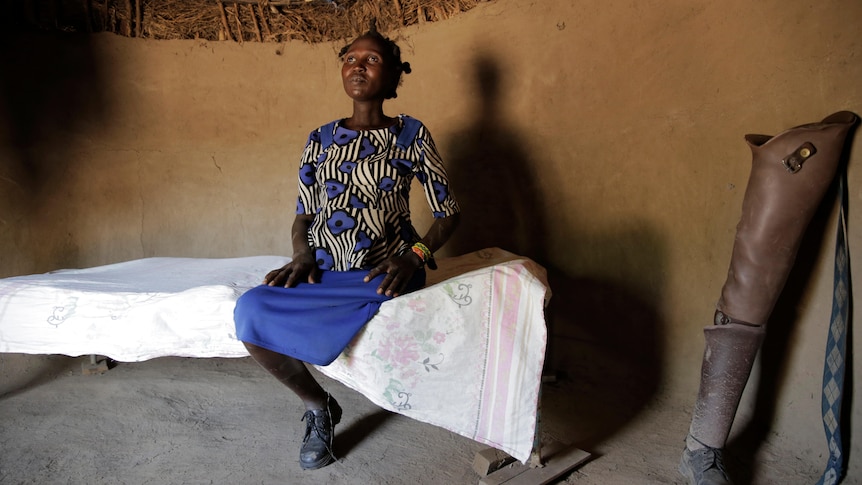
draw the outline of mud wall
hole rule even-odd
[[[461,232],[444,251],[451,255],[493,245],[535,258],[549,269],[554,297],[548,311],[551,336],[547,368],[574,378],[610,376],[605,386],[632,386],[634,400],[644,405],[656,399],[688,406],[696,395],[703,342],[701,328],[709,323],[725,277],[751,160],[744,133],[773,134],[844,109],[862,113],[862,45],[857,34],[862,4],[851,0],[731,2],[523,2],[498,0],[446,21],[393,32],[414,68],[387,111],[409,113],[428,124],[448,163],[466,213]],[[0,97],[0,277],[155,256],[228,257],[263,254],[291,254],[289,232],[295,201],[295,167],[307,134],[314,127],[351,112],[341,88],[336,54],[341,44],[275,44],[127,39],[106,34],[85,37],[16,34],[3,40]],[[740,412],[735,433],[783,440],[814,467],[825,461],[826,446],[819,417],[823,353],[829,319],[836,210],[833,190],[821,207],[802,246],[797,265],[769,326],[770,334]],[[849,159],[850,251],[862,248],[862,226],[854,210],[862,201],[859,136]],[[852,401],[853,436],[862,434],[862,404]],[[860,469],[860,439],[853,440],[851,474]],[[679,423],[680,441],[688,428]]]

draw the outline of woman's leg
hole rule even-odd
[[[306,411],[302,418],[306,423],[306,429],[300,453],[300,465],[305,470],[318,469],[336,460],[332,448],[334,433],[334,425],[340,421],[342,410],[336,401],[324,391],[311,374],[303,361],[249,343],[243,342],[251,355],[259,364],[295,393],[305,403]]]
[[[307,410],[317,410],[325,408],[327,403],[327,394],[311,374],[303,361],[245,342],[243,343],[252,357],[265,369],[296,394],[303,402]]]

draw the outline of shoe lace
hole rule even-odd
[[[303,441],[304,443],[310,437],[312,432],[316,433],[319,438],[324,439],[324,433],[326,433],[327,416],[323,414],[316,415],[313,411],[309,410],[304,413],[301,420],[306,422],[306,429]]]
[[[721,450],[716,448],[706,447],[703,450],[703,455],[706,459],[705,462],[710,464],[703,469],[705,471],[711,468],[715,468],[726,477],[727,477],[725,466],[723,462],[723,456]]]
[[[325,413],[317,414],[309,410],[304,413],[301,420],[307,422],[305,434],[303,440],[304,445],[311,436],[312,432],[316,434],[318,438],[322,441],[329,454],[335,457],[329,443],[333,432],[333,426],[330,424],[331,420],[328,409]],[[329,439],[325,436],[329,433]]]

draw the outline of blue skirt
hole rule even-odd
[[[238,339],[316,365],[328,365],[338,356],[354,337],[376,313],[383,302],[392,298],[375,293],[386,274],[382,274],[366,284],[363,280],[369,270],[353,270],[344,272],[323,271],[318,284],[301,283],[292,288],[263,285],[250,289],[239,298],[236,304],[234,315]],[[415,272],[405,292],[413,291],[425,285],[425,270]]]

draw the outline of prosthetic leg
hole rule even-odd
[[[846,111],[832,114],[820,122],[795,127],[773,137],[762,135],[746,135],[745,139],[752,150],[753,164],[743,202],[741,219],[738,225],[728,274],[718,303],[713,326],[705,328],[705,348],[700,386],[680,470],[695,485],[730,484],[721,459],[721,449],[725,446],[738,405],[766,331],[766,324],[794,263],[804,232],[836,173],[847,133],[857,119],[856,115]]]

